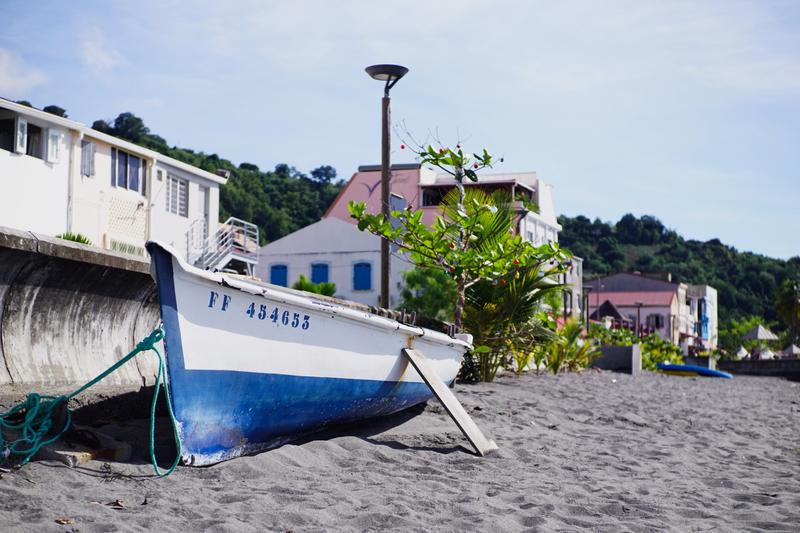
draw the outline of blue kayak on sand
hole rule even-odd
[[[679,365],[675,364],[659,363],[657,365],[658,369],[665,373],[672,375],[691,376],[715,377],[722,378],[731,379],[734,377],[729,373],[695,365]]]

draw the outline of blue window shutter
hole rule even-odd
[[[353,286],[354,290],[371,290],[371,264],[366,262],[359,263],[356,263],[353,268]]]
[[[288,287],[288,269],[287,265],[272,265],[270,269],[270,283],[281,286]]]
[[[321,263],[311,264],[311,281],[314,283],[327,283],[329,280],[329,268],[327,264]]]
[[[117,151],[114,147],[111,150],[111,185],[116,187],[117,161]]]

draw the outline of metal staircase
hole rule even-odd
[[[210,270],[223,270],[234,262],[244,265],[247,274],[253,277],[255,266],[258,262],[259,254],[259,230],[256,225],[231,216],[225,223],[221,224],[214,234],[207,237],[207,228],[204,220],[200,220],[194,223],[187,232],[187,260],[199,268]],[[197,244],[203,243],[202,247]]]

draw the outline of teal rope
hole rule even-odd
[[[71,426],[72,414],[67,407],[67,402],[109,375],[141,352],[152,351],[157,355],[159,363],[151,409],[150,432],[150,456],[156,475],[162,477],[172,473],[180,460],[182,447],[168,387],[165,380],[166,372],[164,358],[156,346],[164,337],[163,328],[157,327],[128,354],[89,382],[68,395],[49,396],[30,393],[23,402],[0,414],[0,460],[8,461],[11,456],[21,456],[19,466],[23,466],[44,447],[56,442]],[[174,461],[168,470],[163,471],[159,468],[155,456],[155,414],[160,388],[163,388],[174,437],[178,452]],[[53,428],[58,411],[63,404],[65,419],[63,427],[53,435],[48,437]],[[7,430],[20,434],[15,440],[7,442],[4,435]]]

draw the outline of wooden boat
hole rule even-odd
[[[168,246],[151,241],[146,246],[152,258],[152,273],[157,283],[165,338],[168,381],[183,447],[182,458],[185,465],[206,465],[272,448],[329,425],[394,413],[430,399],[433,393],[400,351],[409,347],[423,353],[438,376],[447,383],[455,379],[465,351],[471,348],[469,335],[452,337],[446,334],[406,324],[307,293],[246,280],[236,276],[200,270],[188,264]]]

